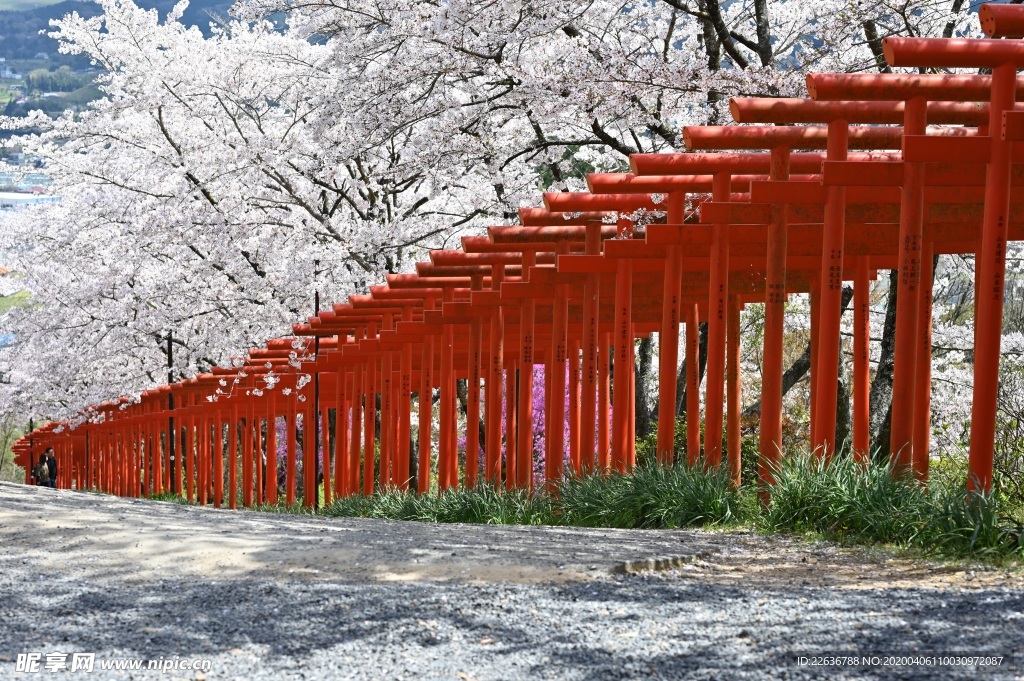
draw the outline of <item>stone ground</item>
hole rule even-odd
[[[446,525],[233,512],[0,483],[0,678],[47,678],[54,673],[15,674],[18,653],[96,652],[94,671],[65,673],[66,677],[162,679],[587,679],[1024,678],[1024,571],[971,565],[937,564],[874,551],[738,532],[600,530],[538,527]],[[209,659],[208,672],[99,670],[100,664],[120,658],[155,660]],[[621,570],[667,558],[676,568],[623,574]],[[1002,658],[999,665],[978,664],[977,657]]]

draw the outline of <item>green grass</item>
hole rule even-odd
[[[968,493],[959,479],[938,474],[928,486],[894,474],[887,464],[862,465],[845,456],[827,465],[816,457],[800,456],[788,458],[776,473],[769,505],[762,505],[753,483],[735,489],[726,473],[681,464],[668,468],[645,462],[628,474],[593,474],[565,479],[550,493],[500,490],[486,484],[423,495],[389,488],[368,496],[344,497],[314,512],[329,517],[354,517],[446,523],[508,524],[661,529],[696,527],[743,527],[767,534],[781,533],[814,536],[847,544],[890,547],[932,557],[978,559],[998,563],[1024,560],[1024,527],[1000,496]],[[301,506],[281,504],[258,506],[257,511],[314,514]],[[156,498],[183,503],[179,498],[166,494]]]
[[[155,501],[161,501],[175,503],[181,505],[190,505],[189,501],[183,497],[170,492],[164,492],[156,495],[151,495],[148,499]]]
[[[475,488],[458,488],[434,494],[421,495],[388,489],[368,497],[355,496],[339,499],[320,511],[323,515],[339,517],[359,517],[447,523],[548,525],[557,524],[550,499],[544,495],[533,495],[520,491],[500,491],[486,485]]]
[[[20,291],[8,296],[0,296],[0,314],[1,314],[14,307],[23,307],[27,306],[31,295],[26,291]]]
[[[707,471],[682,464],[669,468],[646,462],[627,475],[592,475],[567,479],[559,485],[555,503],[561,523],[576,526],[629,528],[671,528],[730,525],[748,521],[753,514],[752,495],[733,487],[724,471]]]
[[[894,474],[888,464],[875,464],[865,467],[848,458],[837,460],[828,465],[815,458],[795,457],[785,462],[775,476],[775,484],[771,487],[772,503],[757,517],[760,528],[768,532],[811,532],[833,540],[861,544],[885,544],[948,557],[972,557],[998,561],[1003,559],[1024,560],[1024,525],[1014,517],[1000,496],[968,492],[962,483],[938,476],[927,486]]]

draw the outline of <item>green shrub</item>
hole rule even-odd
[[[908,476],[894,475],[889,463],[859,464],[847,456],[826,464],[817,457],[801,456],[786,460],[775,472],[775,483],[770,487],[771,501],[759,518],[761,528],[771,532],[815,532],[831,539],[864,543],[884,543],[917,548],[929,553],[960,557],[1024,557],[1021,523],[1006,514],[997,496],[969,493],[965,487],[942,476],[926,487]]]
[[[326,516],[361,517],[446,523],[517,524],[533,525],[554,523],[549,500],[545,495],[533,495],[524,491],[501,491],[484,483],[478,487],[450,489],[436,494],[421,495],[392,488],[379,491],[369,497],[357,496],[340,498],[322,511]]]
[[[709,471],[680,462],[675,467],[663,467],[656,464],[639,465],[631,474],[605,476],[598,474],[568,478],[558,486],[558,506],[561,521],[568,525],[632,528],[673,528],[728,524],[746,520],[741,491],[733,487],[724,470]]]
[[[769,531],[817,532],[833,539],[895,543],[907,540],[914,530],[909,524],[919,520],[926,497],[918,488],[899,477],[893,477],[889,465],[872,465],[865,467],[848,457],[836,459],[827,465],[820,457],[803,455],[785,460],[774,473],[774,483],[770,488],[771,502],[761,518],[762,525]]]
[[[177,494],[170,492],[161,492],[163,493],[151,495],[148,499],[155,501],[161,501],[174,503],[182,505],[189,505],[189,502],[183,497]]]
[[[593,473],[565,478],[551,491],[506,490],[487,484],[422,495],[393,488],[380,490],[369,496],[344,496],[316,512],[324,515],[449,523],[515,524],[627,528],[685,528],[750,523],[767,532],[814,533],[833,540],[863,544],[888,544],[946,556],[983,558],[987,560],[1024,559],[1024,523],[1013,515],[1015,507],[997,490],[987,496],[966,491],[966,463],[958,461],[938,462],[928,486],[904,475],[895,475],[888,462],[861,464],[844,455],[828,463],[807,453],[787,457],[775,472],[768,505],[761,505],[752,481],[756,467],[756,437],[744,438],[744,484],[734,488],[724,466],[716,471],[687,465],[683,456],[674,467],[662,467],[649,455],[629,474]],[[260,506],[256,510],[303,514],[314,512],[297,504],[289,507],[282,502]],[[163,494],[152,498],[186,504],[179,495]]]
[[[1024,525],[1005,511],[1002,503],[996,495],[968,491],[963,485],[942,485],[931,486],[929,497],[931,502],[928,515],[914,539],[914,543],[927,552],[948,555],[981,557],[990,559],[1014,556],[1024,559]]]

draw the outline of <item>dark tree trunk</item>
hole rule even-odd
[[[837,454],[844,455],[850,451],[852,442],[851,396],[848,382],[841,373],[838,381],[837,402],[837,412],[835,444]]]
[[[706,371],[708,351],[708,327],[707,323],[699,323],[699,348],[698,385],[702,382]],[[677,376],[677,392],[676,413],[677,417],[685,414],[686,407],[687,391],[686,375],[687,371],[687,362],[684,360]]]
[[[704,45],[709,70],[713,72],[720,70],[721,64],[722,44],[708,10],[707,0],[697,0],[698,10],[707,17],[701,22],[702,33],[699,39]],[[721,116],[720,103],[724,98],[723,93],[713,90],[707,90],[707,101],[709,108],[708,125],[715,125],[719,123]],[[717,1],[714,8],[717,9]]]
[[[379,392],[374,395],[374,411],[375,433],[375,441],[379,441],[381,430],[381,425],[382,397]],[[380,389],[380,384],[375,388]]]
[[[459,406],[459,409],[463,416],[467,415],[468,409],[468,379],[456,379],[456,384],[457,402]]]
[[[635,398],[636,438],[641,439],[650,434],[652,423],[652,415],[647,406],[647,397],[653,363],[653,348],[654,344],[652,337],[640,338],[635,379]]]
[[[468,379],[457,379],[456,384],[457,400],[459,410],[463,416],[468,418]],[[479,412],[481,418],[478,423],[478,452],[483,451],[486,432],[485,425],[483,419],[484,411],[482,408],[483,404],[481,401],[481,408]],[[467,437],[471,431],[468,422],[466,429]],[[536,406],[535,404],[534,409],[543,409],[544,405]]]
[[[882,334],[880,359],[870,391],[870,426],[872,448],[883,457],[887,457],[889,450],[891,426],[891,407],[897,296],[898,270],[891,270],[886,305],[886,314]]]

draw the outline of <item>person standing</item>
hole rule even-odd
[[[49,487],[53,488],[57,488],[57,460],[54,451],[52,447],[48,447],[45,452],[49,473]]]
[[[46,453],[42,453],[37,464],[33,470],[34,479],[37,486],[49,486],[49,468]]]

